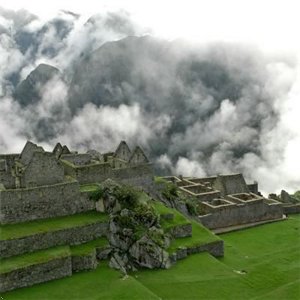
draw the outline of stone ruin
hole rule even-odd
[[[0,275],[0,292],[6,291],[62,277],[69,276],[74,272],[87,269],[93,269],[97,264],[97,259],[107,258],[107,246],[95,248],[91,253],[82,257],[72,255],[65,249],[58,258],[51,257],[43,264],[22,266],[13,270],[5,271],[7,261],[38,251],[45,250],[47,256],[47,249],[64,245],[79,245],[108,236],[108,217],[93,216],[94,212],[101,210],[98,203],[90,200],[89,193],[82,191],[81,187],[88,183],[100,183],[109,178],[118,182],[138,186],[150,184],[153,180],[152,167],[142,149],[138,145],[132,152],[126,143],[122,141],[115,152],[100,153],[92,149],[86,153],[79,153],[70,151],[67,146],[62,146],[59,142],[54,148],[52,152],[45,151],[42,147],[28,141],[20,154],[8,154],[0,155],[0,222],[1,226],[0,247],[1,266]],[[25,224],[32,224],[36,221],[37,231],[22,234],[15,232],[13,236],[6,236],[6,229],[14,230],[14,226]],[[48,232],[39,232],[39,226],[45,226],[54,219],[61,223]],[[69,227],[60,220],[74,216],[72,221],[75,225]],[[88,221],[81,221],[81,216],[86,213],[91,214]]]
[[[273,199],[266,199],[259,193],[257,181],[247,185],[242,174],[232,174],[230,175],[221,175],[203,178],[197,178],[189,177],[185,178],[173,176],[163,177],[167,180],[174,183],[178,187],[180,191],[184,193],[196,202],[199,214],[198,218],[201,223],[208,228],[217,231],[220,229],[236,226],[251,224],[255,223],[282,219],[284,214],[282,203]]]
[[[1,232],[0,243],[0,254],[2,263],[0,273],[0,292],[6,291],[72,275],[74,272],[96,268],[98,261],[111,257],[111,264],[126,272],[126,264],[123,252],[111,254],[112,240],[122,243],[127,252],[139,262],[141,266],[153,267],[158,266],[164,267],[193,253],[207,251],[216,257],[224,255],[223,241],[218,239],[208,244],[196,246],[190,249],[179,249],[169,257],[166,253],[162,255],[160,250],[144,236],[136,244],[128,246],[125,241],[131,232],[116,228],[116,224],[112,223],[108,211],[121,211],[116,198],[113,206],[108,209],[108,203],[114,199],[109,197],[107,204],[101,199],[92,202],[88,190],[90,185],[96,185],[110,181],[134,186],[148,192],[150,196],[157,199],[152,166],[142,149],[138,146],[132,151],[123,140],[114,152],[103,153],[93,150],[82,153],[73,152],[65,145],[57,144],[51,153],[41,147],[28,141],[21,153],[0,155],[0,224],[3,229],[10,228],[14,236],[7,236]],[[227,227],[282,219],[283,211],[281,203],[273,199],[266,199],[259,194],[257,183],[247,184],[241,174],[235,174],[201,178],[168,176],[163,179],[175,184],[181,192],[197,204],[199,215],[195,218],[206,227],[213,230]],[[20,256],[32,254],[45,250],[45,261],[37,264],[23,265],[6,270],[6,260],[12,261]],[[170,236],[174,238],[188,237],[192,235],[192,225],[188,223],[171,229]],[[91,251],[82,255],[70,251],[71,247],[78,247],[94,240],[96,244]],[[13,231],[15,226],[35,223],[38,229],[33,232],[18,233]],[[54,229],[45,232],[39,229],[51,222],[54,218],[57,222]],[[153,258],[149,253],[141,252],[144,245],[161,254]],[[152,224],[148,229],[159,236],[161,229]],[[175,216],[167,213],[160,218],[171,221]],[[58,220],[66,220],[63,218],[72,218],[72,226]],[[46,251],[57,247],[56,257]],[[130,216],[131,212],[123,209],[121,214]],[[89,214],[88,220],[80,220],[84,214]],[[109,240],[109,244],[103,243],[102,239]],[[165,243],[171,242],[166,238]]]

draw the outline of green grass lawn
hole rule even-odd
[[[108,216],[105,214],[99,213],[95,211],[87,212],[86,213],[78,214],[70,216],[39,220],[28,222],[16,224],[9,224],[0,226],[0,240],[13,239],[32,235],[45,232],[54,231],[75,227],[82,226],[99,222],[104,222],[108,220]]]
[[[162,218],[161,219],[160,223],[162,227],[166,232],[170,230],[172,228],[177,226],[182,225],[190,224],[192,222],[189,220],[175,209],[169,208],[165,206],[161,203],[156,201],[153,201],[152,204],[155,209],[160,215],[167,214],[173,214],[174,216],[174,218],[170,220],[166,220]]]
[[[16,256],[9,258],[5,258],[0,260],[0,274],[6,273],[17,269],[27,267],[31,265],[40,264],[46,262],[50,260],[66,257],[71,255],[70,250],[68,246],[59,246],[61,247],[56,247],[32,253]]]
[[[37,285],[32,287],[16,290],[2,295],[4,300],[43,299],[47,300],[74,299],[88,300],[105,299],[161,299],[168,300],[174,299],[187,300],[194,299],[263,300],[267,299],[278,300],[296,300],[300,298],[300,215],[291,215],[288,220],[264,225],[240,231],[224,234],[220,236],[225,242],[225,258],[217,259],[206,253],[201,253],[192,255],[183,260],[178,261],[176,265],[167,270],[143,270],[132,274],[127,279],[123,280],[119,273],[102,264],[95,270],[76,274],[71,277]]]
[[[143,271],[138,272],[138,280],[163,299],[232,299],[236,300],[251,299],[276,299],[281,300],[300,299],[300,215],[293,215],[288,220],[265,225],[241,231],[224,234],[220,237],[225,241],[225,257],[218,260],[205,253],[193,255],[179,262],[169,270]]]

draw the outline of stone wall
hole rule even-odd
[[[295,214],[300,213],[300,204],[293,204],[287,205],[289,204],[284,204],[283,207],[284,214]]]
[[[215,208],[212,213],[198,217],[203,225],[210,229],[214,229],[237,225],[251,223],[266,220],[270,220],[275,219],[282,218],[283,214],[282,206],[280,203],[272,204],[268,204],[263,201],[257,200],[259,201],[250,201],[244,204],[237,204],[234,206],[224,206]]]
[[[207,252],[214,256],[215,257],[223,257],[224,255],[224,243],[222,240],[218,240],[220,241],[217,241],[201,245],[197,245],[189,248],[183,248],[177,249],[175,253],[173,253],[170,257],[171,262],[174,263],[178,260],[186,258],[189,255],[202,252]]]
[[[91,252],[85,255],[78,255],[73,256],[72,254],[72,272],[77,272],[85,270],[91,270],[96,268],[98,264],[97,258],[96,255],[96,249],[93,249]]]
[[[63,245],[75,245],[84,243],[101,237],[106,236],[108,229],[108,223],[99,222],[97,223],[55,231],[49,231],[47,232],[19,238],[7,240],[0,240],[0,257],[9,257],[35,251]]]
[[[66,154],[61,156],[61,159],[71,162],[72,164],[80,166],[81,165],[86,165],[91,163],[91,159],[92,159],[91,155],[87,153],[83,153],[85,154]]]
[[[109,178],[129,184],[140,186],[141,185],[146,185],[152,182],[153,176],[152,164],[145,164],[123,168],[117,168],[113,169],[109,163],[102,163],[84,166],[76,166],[67,161],[61,160],[64,164],[65,168],[65,174],[70,176],[78,180],[80,184],[85,184],[92,183],[101,182]]]
[[[214,189],[220,191],[222,196],[228,195],[228,194],[249,193],[249,190],[244,178],[242,174],[234,174],[232,175],[218,175],[216,180],[213,184]]]
[[[18,269],[8,273],[0,274],[0,292],[4,292],[12,290],[18,288],[30,286],[38,283],[45,282],[50,280],[62,278],[68,276],[72,275],[72,271],[71,256],[61,258],[52,260],[45,263],[32,265],[28,267]]]
[[[22,222],[39,219],[70,215],[95,209],[95,203],[82,195],[81,196],[78,182],[74,181],[54,185],[23,189],[5,190],[0,191],[0,224],[9,224]]]
[[[38,186],[48,185],[55,184],[63,182],[64,178],[64,171],[63,166],[60,161],[56,158],[54,154],[46,152],[34,152],[30,162],[28,164],[25,169],[20,175],[21,187]]]
[[[138,186],[142,186],[151,184],[153,181],[153,173],[152,164],[143,164],[141,165],[133,166],[125,168],[117,169],[113,169],[112,172],[112,179],[128,184]]]
[[[0,159],[1,161],[5,161],[5,170],[0,170],[0,183],[2,183],[6,189],[15,188],[15,177],[13,176],[13,172],[15,161],[15,159],[20,155],[16,154],[12,154],[8,155],[0,155]]]

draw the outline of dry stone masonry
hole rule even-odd
[[[109,259],[109,265],[125,273],[138,267],[155,268],[168,268],[177,261],[191,254],[206,251],[215,257],[224,256],[224,244],[222,240],[203,227],[200,223],[210,229],[223,228],[269,220],[275,220],[283,218],[283,205],[274,198],[266,199],[258,191],[258,183],[246,184],[243,174],[224,175],[202,178],[164,177],[163,181],[174,185],[189,202],[177,201],[176,197],[169,203],[154,180],[152,165],[142,149],[138,146],[131,150],[123,140],[114,152],[101,153],[96,150],[88,150],[85,154],[72,151],[65,145],[57,143],[52,152],[45,151],[42,147],[28,141],[20,154],[0,154],[0,223],[1,227],[0,246],[0,293],[63,277],[70,276],[75,272],[96,268],[100,260]],[[168,249],[175,239],[187,240],[193,236],[194,221],[213,237],[205,243],[193,244],[188,247],[180,247],[169,253]],[[132,204],[113,193],[121,187],[125,188],[132,186],[148,199]],[[165,212],[157,213],[154,202],[175,208],[183,213],[184,222],[174,222],[174,210],[164,207]],[[191,200],[197,209],[197,215],[191,215],[187,206]],[[290,206],[290,199],[283,191],[282,197]],[[164,228],[162,224],[169,222],[172,226]],[[15,232],[15,228],[22,228],[21,232]],[[90,194],[90,186],[96,194]],[[142,229],[137,236],[136,228]],[[19,261],[24,255],[24,264]]]

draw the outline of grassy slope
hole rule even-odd
[[[300,214],[286,221],[269,224],[247,230],[225,234],[221,236],[225,243],[225,255],[223,259],[217,260],[205,253],[194,255],[177,263],[174,267],[168,270],[146,271],[139,272],[138,279],[151,290],[164,299],[242,299],[300,299],[300,286],[298,285],[300,276]],[[245,270],[247,274],[239,274],[235,271]]]
[[[254,299],[259,300],[266,299],[295,300],[300,298],[299,280],[300,276],[300,259],[299,255],[300,237],[300,215],[293,215],[289,220],[265,225],[237,232],[224,234],[220,237],[225,240],[225,258],[218,260],[206,253],[196,254],[178,262],[175,266],[168,270],[144,271],[139,271],[125,280],[121,279],[119,273],[100,264],[100,267],[93,271],[75,274],[71,277],[42,284],[29,288],[17,290],[3,295],[5,300],[14,299],[54,299],[145,299],[226,299],[235,300]],[[239,274],[235,271],[245,270],[247,274]]]
[[[104,214],[98,213],[94,211],[70,216],[41,220],[34,221],[23,223],[7,225],[1,225],[0,230],[0,240],[4,240],[22,237],[45,232],[65,229],[73,227],[81,226],[95,223],[101,221],[108,221],[108,216]]]

